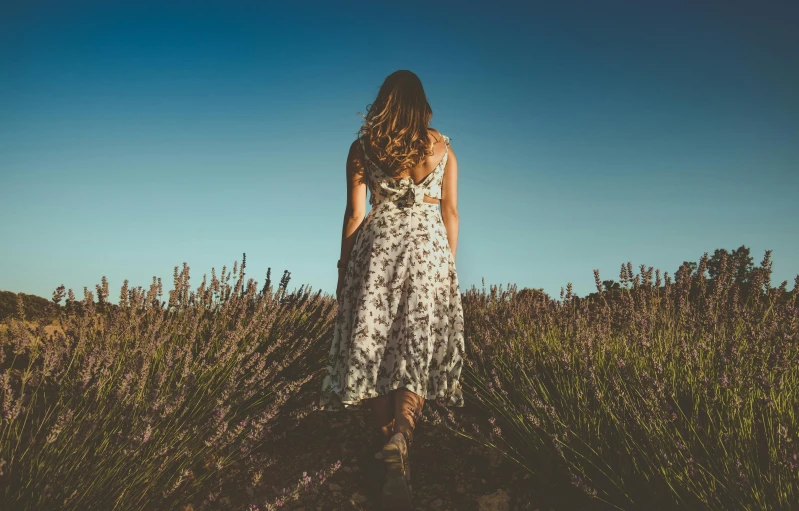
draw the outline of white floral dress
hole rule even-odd
[[[439,204],[424,202],[423,195],[441,199],[441,189],[450,141],[449,137],[443,135],[446,145],[445,154],[436,168],[417,184],[410,178],[394,178],[387,175],[364,154],[365,173],[372,207],[358,229],[346,270],[338,307],[337,318],[319,403],[321,410],[333,411],[364,408],[364,399],[380,396],[401,387],[444,406],[463,407],[464,401],[460,380],[465,354],[462,304],[454,258],[449,246]]]

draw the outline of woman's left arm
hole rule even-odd
[[[365,216],[367,187],[365,179],[364,164],[357,140],[351,144],[345,167],[346,179],[347,197],[343,220],[341,249],[340,253],[339,282],[337,286],[337,295],[343,283],[343,278],[355,239],[355,235]]]

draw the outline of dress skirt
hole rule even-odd
[[[420,396],[446,406],[463,407],[464,401],[460,380],[465,355],[463,313],[457,272],[438,203],[385,201],[374,205],[359,227],[347,266],[339,299],[337,317],[319,404],[321,410],[333,411],[364,408],[365,399],[384,395],[401,386]]]

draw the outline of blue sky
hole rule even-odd
[[[262,284],[269,266],[276,281],[286,268],[291,274],[290,288],[305,284],[332,294],[335,290],[346,187],[345,164],[348,148],[384,77],[398,69],[410,69],[420,76],[435,114],[431,125],[450,137],[459,161],[459,235],[457,267],[462,291],[486,283],[541,288],[556,298],[569,281],[581,297],[594,290],[592,269],[599,268],[602,278],[618,280],[621,263],[645,264],[673,274],[684,260],[697,261],[703,252],[748,245],[756,263],[772,248],[774,286],[799,274],[799,65],[799,8],[795,2],[563,2],[474,4],[440,1],[396,4],[377,2],[319,3],[223,2],[68,2],[0,2],[0,289],[49,296],[62,283],[81,297],[106,275],[114,303],[124,280],[147,288],[155,275],[171,290],[173,267],[189,263],[194,289],[207,273],[247,256],[247,275]]]

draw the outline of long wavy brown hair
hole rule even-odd
[[[420,80],[416,74],[408,70],[398,70],[389,75],[383,83],[374,102],[368,105],[363,124],[358,133],[363,140],[369,159],[378,165],[383,172],[395,178],[406,169],[412,169],[419,165],[435,152],[429,142],[428,129],[433,114]]]

